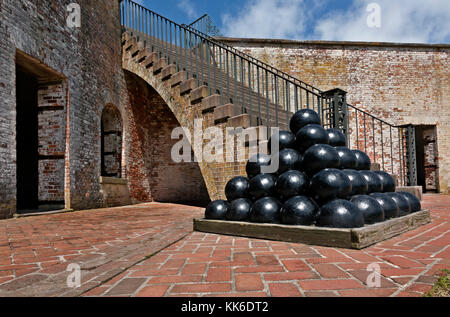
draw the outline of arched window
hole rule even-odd
[[[101,172],[102,176],[107,177],[121,178],[122,174],[121,172],[122,152],[122,124],[121,115],[118,109],[115,106],[109,105],[103,108],[101,126]]]

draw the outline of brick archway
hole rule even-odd
[[[150,201],[180,203],[203,205],[213,199],[216,191],[214,184],[208,181],[208,169],[200,163],[174,163],[171,157],[172,146],[180,140],[171,140],[173,129],[181,126],[191,128],[190,119],[182,112],[172,111],[180,106],[171,98],[164,98],[165,92],[159,87],[155,88],[140,76],[132,72],[125,70],[125,76],[128,98],[126,113],[124,120],[126,173],[130,189],[131,198],[134,203]]]

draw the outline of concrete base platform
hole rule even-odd
[[[391,238],[429,223],[431,222],[430,211],[422,211],[404,217],[398,218],[381,223],[356,229],[339,229],[299,226],[291,226],[271,224],[259,224],[243,222],[235,222],[198,219],[194,219],[194,230],[202,232],[245,237],[313,245],[353,249],[362,249]]]
[[[406,192],[410,193],[414,195],[421,201],[423,201],[423,188],[420,186],[408,186],[406,187],[398,187],[396,188],[396,192]]]

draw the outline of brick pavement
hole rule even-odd
[[[34,296],[38,295],[57,296],[167,296],[228,296],[421,296],[430,289],[441,269],[450,268],[450,235],[449,210],[450,196],[425,195],[424,207],[432,210],[433,223],[361,251],[311,246],[200,233],[192,233],[192,218],[201,216],[203,209],[177,205],[147,204],[130,207],[80,212],[68,214],[0,221],[0,296]],[[81,288],[73,290],[67,288],[66,279],[69,273],[65,271],[68,263],[79,263],[83,269]],[[381,268],[381,288],[371,289],[365,284],[368,276],[367,265],[377,262]]]
[[[201,296],[248,296],[252,297],[267,296],[305,296],[309,297],[328,296],[352,296],[377,297],[398,296],[402,297],[421,296],[430,289],[437,279],[441,269],[450,268],[450,217],[449,210],[450,196],[427,195],[423,206],[432,210],[433,223],[361,251],[303,245],[200,233],[193,233],[154,256],[126,271],[107,283],[84,294],[84,296],[143,296],[147,297],[176,296],[196,297]],[[366,268],[372,263],[379,264],[382,276],[380,288],[369,288],[366,284],[369,273]]]

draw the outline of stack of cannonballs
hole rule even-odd
[[[371,160],[363,151],[347,149],[345,135],[336,129],[324,130],[319,116],[315,111],[305,109],[297,112],[292,118],[290,124],[290,131],[279,131],[279,168],[277,174],[262,174],[262,167],[270,165],[270,156],[260,154],[250,159],[246,167],[247,177],[235,177],[228,182],[225,189],[227,201],[220,200],[212,202],[206,209],[205,219],[264,223],[341,228],[357,228],[404,216],[421,210],[421,203],[414,195],[407,193],[395,193],[396,188],[394,178],[386,172],[371,172]],[[268,142],[270,149],[272,140]]]

